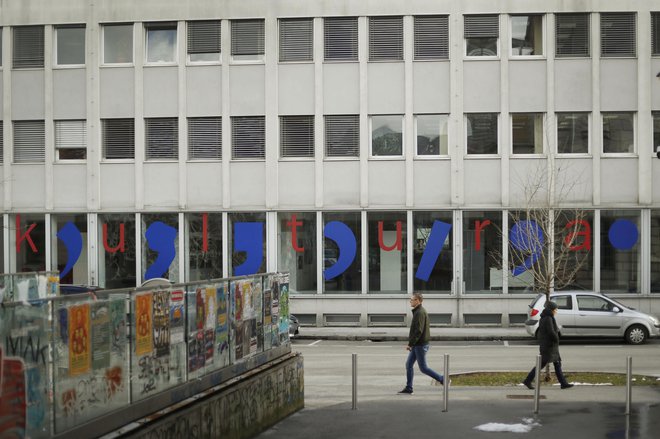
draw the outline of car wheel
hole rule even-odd
[[[633,325],[626,330],[625,335],[625,339],[627,343],[632,344],[640,344],[645,343],[648,337],[648,333],[646,328],[640,325]]]

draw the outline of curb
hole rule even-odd
[[[408,336],[398,336],[375,334],[339,335],[341,334],[318,335],[300,334],[291,338],[301,340],[329,340],[352,341],[370,341],[374,342],[393,341],[408,341]],[[522,340],[533,341],[534,339],[528,335],[514,336],[508,335],[504,336],[490,335],[454,335],[450,336],[431,336],[431,341],[501,341]]]

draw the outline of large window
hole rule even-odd
[[[421,114],[415,116],[415,129],[416,151],[417,156],[431,156],[448,155],[448,139],[447,135],[448,127],[448,115],[442,114]]]
[[[601,57],[632,57],[636,56],[636,13],[633,12],[629,13],[600,13],[601,49]]]
[[[453,268],[453,229],[452,212],[448,211],[440,212],[423,212],[413,212],[413,260],[414,290],[430,293],[448,293],[452,292]]]
[[[4,139],[3,141],[4,135],[4,121],[0,120],[0,163],[4,163]]]
[[[357,17],[337,17],[335,18],[324,18],[324,59],[327,61],[358,61],[358,21]]]
[[[540,56],[544,54],[543,47],[544,43],[543,38],[543,15],[515,15],[511,17],[511,44],[512,56]]]
[[[498,154],[498,113],[471,113],[466,115],[467,135],[467,154]]]
[[[44,68],[44,26],[18,26],[13,28],[12,66],[14,69],[29,68]]]
[[[145,138],[146,160],[166,160],[178,158],[178,118],[147,118],[145,121]]]
[[[86,129],[86,120],[58,120],[54,122],[55,126],[55,144],[56,160],[85,160],[87,148]]]
[[[44,163],[45,159],[45,124],[43,120],[31,120],[27,121],[13,121],[14,159],[14,163]]]
[[[107,24],[103,26],[103,64],[125,64],[133,62],[133,24]]]
[[[278,271],[289,271],[289,288],[292,293],[306,293],[313,294],[317,292],[317,256],[316,245],[317,239],[316,212],[284,212],[278,214]]]
[[[660,112],[652,112],[653,124],[653,151],[656,153],[660,153]]]
[[[72,26],[60,26],[56,27],[56,64],[60,66],[65,65],[85,65],[85,25],[74,25]]]
[[[308,17],[303,19],[279,19],[279,62],[313,61],[313,20]]]
[[[188,158],[191,160],[201,159],[214,160],[220,160],[222,157],[222,125],[220,117],[203,117],[199,118],[188,118]]]
[[[247,116],[245,117],[231,117],[232,127],[232,159],[265,159],[265,117],[261,116]]]
[[[165,278],[175,283],[184,280],[179,278],[179,264],[178,213],[151,213],[141,215],[142,223],[142,232],[141,259],[142,265],[141,282],[153,278]]]
[[[652,52],[652,56],[656,56],[660,55],[660,12],[652,12],[651,15]]]
[[[640,293],[641,271],[641,246],[639,234],[640,226],[640,211],[613,210],[611,211],[601,211],[601,241],[600,245],[601,249],[601,291],[607,293]]]
[[[427,60],[448,59],[449,56],[448,15],[438,15],[436,16],[414,16],[414,60]]]
[[[233,61],[263,61],[265,52],[265,31],[263,18],[253,20],[231,20],[231,53]]]
[[[146,63],[171,63],[176,61],[177,47],[177,23],[173,22],[165,23],[151,23],[145,24],[146,40]]]
[[[370,117],[371,129],[371,156],[403,156],[403,116],[399,115],[374,115]]]
[[[587,154],[589,151],[589,113],[583,112],[575,113],[557,113],[557,152],[561,154]]]
[[[464,211],[463,216],[463,278],[466,293],[499,293],[503,292],[502,245],[502,212],[492,211]]]
[[[373,293],[405,293],[407,289],[407,217],[406,212],[368,212],[368,292]]]
[[[560,259],[562,263],[555,265],[555,269],[563,283],[555,286],[556,290],[593,290],[593,280],[594,250],[593,246],[594,238],[593,233],[594,215],[593,211],[567,210],[555,211],[556,240],[561,242],[557,242],[556,252],[563,252]],[[556,254],[555,259],[559,259]],[[572,280],[568,279],[572,276]]]
[[[635,151],[634,136],[634,121],[635,123],[634,113],[630,112],[622,112],[618,113],[602,113],[603,125],[603,153],[632,153]]]
[[[325,157],[359,157],[360,150],[359,121],[359,115],[325,115]]]
[[[464,36],[467,56],[498,56],[499,27],[499,15],[466,15],[464,18]]]
[[[325,293],[361,293],[361,212],[330,213],[326,211],[323,215],[324,234],[323,247],[324,263],[323,272]]]
[[[52,259],[51,268],[60,272],[60,283],[65,284],[89,284],[88,274],[89,270],[88,261],[88,243],[87,214],[60,214],[51,216],[51,249]],[[81,246],[68,246],[63,243],[67,242],[75,242]],[[58,238],[62,235],[62,239]]]
[[[280,116],[280,154],[282,158],[293,158],[314,157],[314,116]]]
[[[188,60],[191,62],[219,62],[221,53],[221,24],[220,20],[209,20],[205,21],[192,21],[187,23],[187,46]]]
[[[403,61],[403,17],[386,16],[388,17],[369,17],[369,61]]]
[[[512,154],[543,154],[544,135],[543,122],[543,114],[537,113],[515,113],[511,115],[512,125]]]
[[[107,289],[122,288],[132,288],[136,286],[136,223],[134,214],[103,214],[98,216],[98,236],[100,242],[98,246],[99,256],[99,274],[98,285]]]
[[[660,293],[660,210],[651,210],[651,271],[650,275],[651,285],[651,293]]]
[[[186,242],[187,256],[186,260],[187,280],[192,281],[222,278],[223,274],[222,241],[222,213],[186,213]]]
[[[247,275],[266,272],[266,257],[267,253],[266,238],[266,217],[265,213],[229,213],[229,241],[228,246],[231,259],[229,276]]]
[[[14,258],[11,262],[9,271],[15,273],[37,271],[44,271],[46,268],[46,253],[45,216],[42,214],[18,214],[9,216],[9,225],[10,253]]]
[[[590,57],[590,14],[586,13],[562,13],[560,14],[555,14],[555,30],[556,42],[555,57]]]
[[[134,159],[135,139],[134,119],[102,119],[102,137],[103,159]]]

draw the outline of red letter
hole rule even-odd
[[[39,252],[38,251],[32,239],[31,240],[30,232],[36,227],[36,223],[31,224],[27,229],[25,233],[21,237],[20,230],[21,226],[20,221],[20,216],[18,213],[16,216],[16,252],[20,253],[21,242],[26,239],[28,243],[34,254]]]
[[[119,236],[120,234],[118,245],[113,248],[110,248],[108,242],[108,238],[107,223],[103,223],[103,243],[105,250],[109,253],[116,253],[118,249],[122,253],[125,251],[124,246],[125,241],[124,238],[124,223],[120,223]]]
[[[387,251],[391,251],[395,249],[401,251],[402,249],[402,225],[401,221],[396,221],[396,240],[393,246],[388,247],[384,245],[383,238],[383,221],[378,221],[378,235],[379,245],[382,250]]]
[[[303,225],[303,221],[297,221],[296,215],[293,214],[290,221],[287,222],[286,225],[291,228],[291,240],[293,249],[297,252],[303,252],[305,247],[298,247],[297,240],[297,227]]]
[[[203,213],[202,216],[203,223],[202,226],[203,237],[202,250],[203,254],[208,252],[208,213]]]
[[[482,222],[478,220],[475,221],[475,250],[479,251],[481,248],[481,231],[487,226],[491,224],[490,220],[487,219]]]
[[[573,227],[577,224],[584,227],[587,230],[582,230],[578,227],[578,232],[569,231],[568,235],[564,239],[565,246],[569,246],[569,249],[575,251],[583,249],[590,251],[591,249],[591,231],[590,224],[585,220],[573,220],[566,225],[565,229],[569,229]],[[577,245],[570,245],[575,241],[577,236],[584,236],[584,243]]]

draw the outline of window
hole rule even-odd
[[[279,62],[285,62],[308,61],[313,61],[313,20],[308,18],[303,19],[279,19]]]
[[[60,283],[66,284],[89,285],[88,275],[89,269],[88,258],[83,256],[78,258],[73,267],[64,272],[64,270],[67,266],[69,251],[62,241],[54,238],[51,242],[51,265],[53,270],[59,271]],[[50,216],[51,224],[51,233],[56,235],[65,227],[75,227],[80,233],[80,237],[82,241],[82,249],[88,249],[88,242],[87,215],[79,213],[75,214],[59,214]]]
[[[98,236],[100,241],[98,246],[99,286],[107,289],[136,287],[136,221],[135,214],[98,214]]]
[[[378,115],[370,117],[371,125],[371,156],[403,156],[403,116],[399,115]]]
[[[639,211],[612,210],[610,211],[601,211],[600,243],[601,291],[605,293],[635,293],[640,292],[641,272],[641,244],[639,240],[639,235],[641,216]]]
[[[134,137],[135,132],[134,125],[134,119],[102,119],[102,137],[103,159],[134,159],[135,142]]]
[[[651,12],[652,44],[652,56],[660,56],[660,12]]]
[[[467,123],[467,154],[498,154],[498,113],[473,113],[466,115]]]
[[[502,212],[492,211],[464,211],[463,216],[463,277],[466,293],[502,293],[503,289],[502,251]]]
[[[4,123],[1,119],[0,122],[0,164],[5,162],[4,161],[4,139],[3,141],[4,135]]]
[[[420,212],[413,212],[413,239],[414,245],[413,252],[414,290],[429,293],[450,293],[452,289],[453,271],[453,234],[451,230],[453,224],[451,211]],[[428,254],[425,252],[429,246]]]
[[[231,117],[232,127],[232,159],[265,159],[265,116],[251,116],[247,117]]]
[[[229,276],[247,275],[266,272],[267,249],[266,230],[266,213],[229,213],[229,242],[228,248],[231,259]],[[261,254],[258,253],[259,247],[253,244],[261,244]],[[252,254],[252,249],[256,250],[256,254]],[[249,253],[246,247],[250,248]]]
[[[660,112],[652,112],[653,124],[653,152],[660,153]]]
[[[316,232],[316,212],[280,212],[278,216],[278,246],[279,250],[278,271],[289,272],[289,279],[290,293],[306,293],[315,294],[317,290],[317,275]]]
[[[447,137],[448,115],[442,114],[431,114],[427,115],[415,115],[416,143],[416,154],[419,156],[429,156],[448,155],[448,141]]]
[[[86,160],[86,120],[59,120],[55,122],[55,148],[56,160]]]
[[[222,125],[220,117],[203,117],[201,118],[188,118],[188,152],[190,160],[203,159],[220,160],[222,157]]]
[[[593,296],[577,295],[577,301],[578,307],[580,311],[592,311],[611,312],[614,306],[612,303],[602,298]]]
[[[178,159],[178,118],[147,118],[145,121],[145,138],[146,160],[173,159]]]
[[[448,59],[449,55],[448,16],[444,15],[438,16],[414,16],[414,60],[422,60]]]
[[[187,23],[187,48],[188,58],[190,62],[219,62],[221,53],[221,22],[218,20],[211,20],[207,21],[192,21]]]
[[[14,69],[29,68],[44,68],[44,26],[20,26],[13,28],[13,61],[12,65]]]
[[[359,157],[360,144],[359,115],[325,115],[325,157]]]
[[[56,63],[58,66],[69,65],[85,65],[85,25],[76,25],[74,26],[60,26],[56,27]]]
[[[360,293],[362,288],[361,267],[362,240],[361,235],[361,212],[356,212],[323,212],[324,239],[323,237],[324,288],[323,293]],[[341,257],[351,261],[349,265],[340,273],[333,269],[340,259],[340,250],[335,240],[328,238],[328,231],[341,234],[345,241],[355,245],[355,247],[343,248],[341,252],[347,252],[345,256],[343,253]],[[348,257],[352,255],[352,260]]]
[[[602,113],[603,123],[603,153],[632,153],[635,151],[634,146],[634,113],[630,112],[624,113]]]
[[[187,257],[187,280],[192,281],[223,278],[222,249],[222,213],[186,213],[187,237],[188,246]]]
[[[555,282],[555,290],[593,290],[594,250],[592,246],[593,238],[592,226],[594,222],[594,212],[585,210],[565,209],[554,210],[555,226],[555,235],[558,245],[555,250],[561,260],[561,276],[556,277],[564,282]],[[574,270],[574,277],[570,279],[570,272]]]
[[[543,138],[544,134],[543,123],[543,114],[537,113],[519,113],[511,115],[512,119],[512,154],[543,154]]]
[[[248,60],[257,61],[263,61],[265,52],[264,45],[265,34],[263,18],[256,20],[235,20],[231,21],[231,51],[232,59],[236,61],[244,61]]]
[[[557,113],[557,151],[561,154],[587,154],[589,151],[589,113],[585,112],[581,113]]]
[[[543,15],[515,15],[511,17],[511,47],[513,56],[539,56],[543,55]]]
[[[153,278],[166,278],[175,283],[179,281],[179,257],[180,253],[178,236],[179,224],[179,217],[177,213],[146,213],[141,215],[141,264],[142,270],[140,282]],[[160,263],[160,250],[164,244],[173,246],[174,254],[169,266],[165,267]]]
[[[600,13],[601,27],[601,57],[632,57],[636,56],[636,13]]]
[[[399,61],[403,60],[403,17],[369,17],[369,61]]]
[[[572,305],[572,296],[568,295],[564,296],[557,296],[553,297],[552,301],[557,304],[557,308],[561,310],[572,310],[573,306]]]
[[[9,228],[11,232],[25,231],[30,230],[30,241],[25,239],[17,243],[14,233],[9,233],[10,264],[12,273],[43,271],[46,267],[46,256],[47,252],[42,250],[46,248],[46,228],[45,215],[41,214],[17,214],[9,216]],[[36,247],[37,251],[32,251],[30,242]]]
[[[368,223],[368,292],[373,293],[403,293],[407,291],[407,217],[406,212],[369,212],[367,217]]]
[[[31,120],[29,121],[14,121],[13,127],[14,131],[13,135],[14,139],[14,163],[45,163],[45,124],[43,120]]]
[[[499,15],[466,15],[464,18],[464,35],[466,46],[466,56],[498,56],[499,24]]]
[[[146,63],[171,63],[176,61],[177,31],[177,23],[150,23],[145,25],[146,37]]]
[[[650,272],[651,288],[651,293],[660,293],[660,210],[651,210],[651,224],[650,228],[651,232],[651,268]]]
[[[133,24],[107,24],[103,26],[103,60],[104,64],[121,64],[133,62]]]
[[[3,29],[4,28],[0,27],[0,68],[1,68],[3,64],[2,63],[2,37]]]
[[[357,17],[342,17],[340,18],[324,18],[324,59],[327,61],[358,61],[358,21]]]
[[[569,14],[556,14],[555,19],[556,49],[555,53],[556,57],[590,57],[590,14],[586,13],[571,13]]]
[[[314,116],[280,116],[280,153],[282,158],[291,157],[314,157]]]

